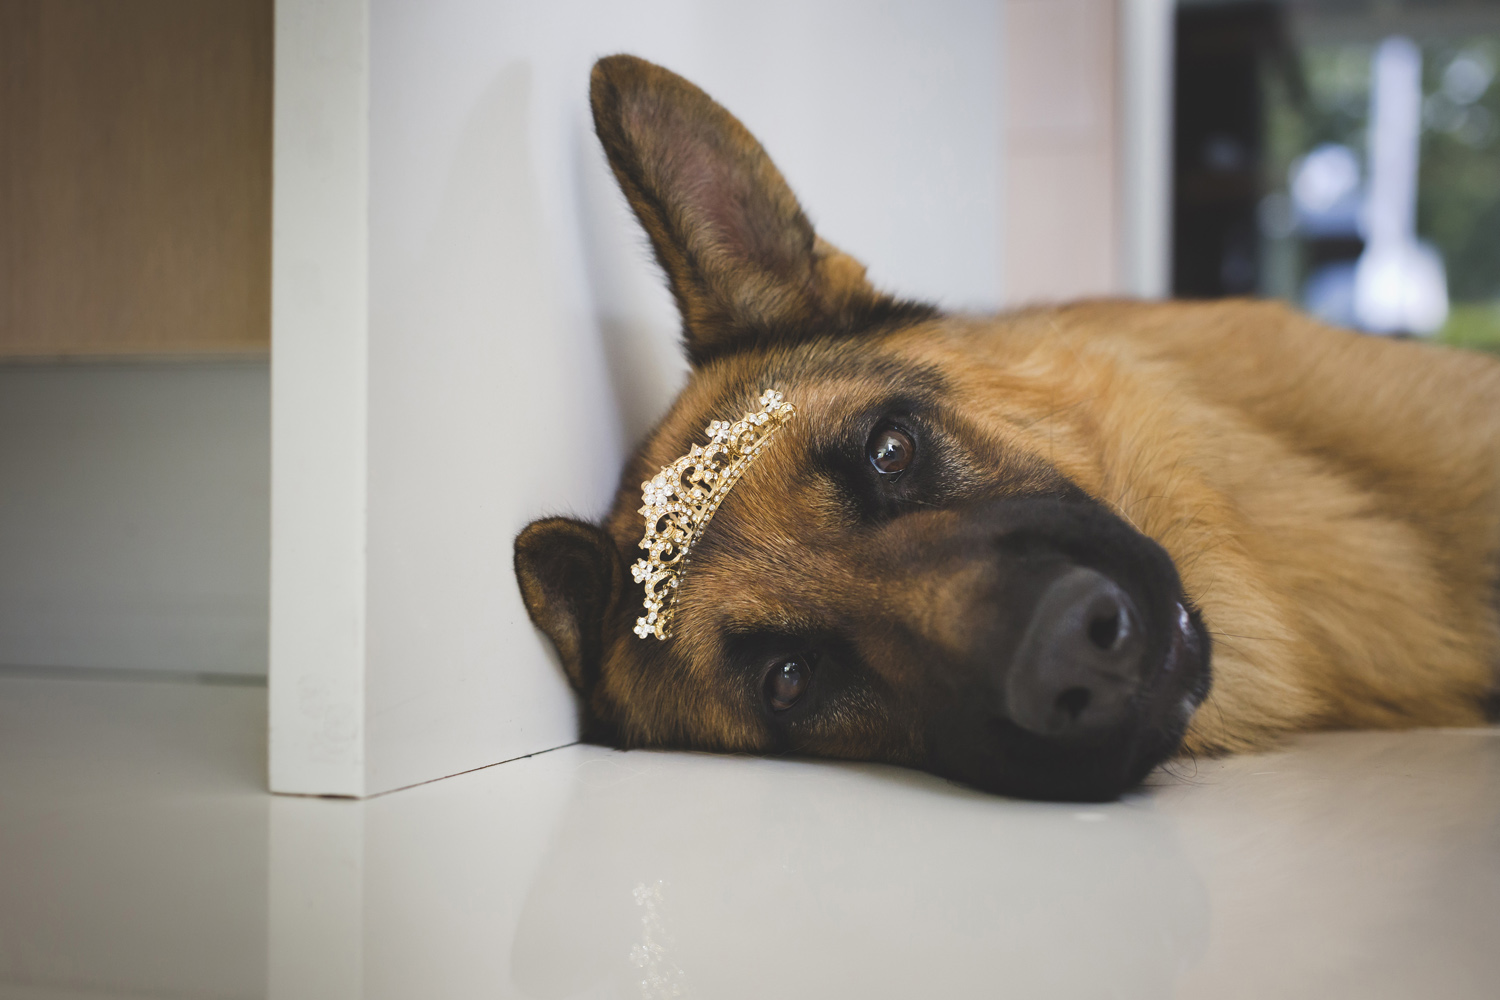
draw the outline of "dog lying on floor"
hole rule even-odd
[[[859,263],[816,235],[767,153],[737,120],[688,81],[636,57],[612,56],[595,65],[590,93],[596,129],[619,183],[649,236],[680,309],[691,378],[629,463],[603,525],[553,517],[531,523],[515,541],[517,579],[532,621],[549,636],[581,700],[585,739],[620,746],[802,754],[909,764],[995,793],[1099,801],[1117,796],[1174,753],[1248,750],[1300,729],[1481,724],[1497,665],[1496,555],[1500,550],[1500,363],[1481,356],[1333,330],[1276,304],[1095,302],[986,317],[948,314],[874,290]]]

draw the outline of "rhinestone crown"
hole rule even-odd
[[[633,632],[643,639],[654,635],[660,641],[670,638],[678,594],[694,547],[725,497],[780,428],[795,415],[796,409],[777,391],[767,389],[759,399],[762,410],[749,412],[735,422],[713,420],[706,429],[710,442],[695,446],[642,485],[643,505],[638,512],[644,516],[646,530],[640,545],[648,554],[631,567],[635,582],[644,584],[646,614],[638,619]]]

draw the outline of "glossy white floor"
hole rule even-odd
[[[1098,808],[1024,803],[974,793],[916,773],[874,766],[567,748],[362,802],[270,797],[264,789],[264,688],[197,683],[63,679],[0,673],[0,999],[128,997],[418,998],[561,997],[1493,997],[1500,994],[1500,730],[1318,735],[1273,754],[1178,767],[1126,801]]]

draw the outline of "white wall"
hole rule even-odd
[[[996,145],[998,28],[990,5],[768,4],[758,5],[570,3],[530,4],[375,2],[371,19],[369,595],[367,723],[369,790],[396,786],[554,745],[572,737],[573,706],[520,605],[511,570],[511,539],[529,519],[553,512],[601,515],[627,449],[659,414],[682,378],[672,309],[592,136],[586,105],[588,70],[597,55],[629,50],[680,71],[718,97],[767,143],[827,236],[869,261],[877,281],[956,305],[990,306],[998,299]]]
[[[1172,0],[1119,0],[1120,118],[1122,219],[1120,248],[1125,286],[1132,295],[1147,298],[1164,298],[1170,295],[1172,190],[1174,19],[1177,4]]]
[[[825,236],[866,260],[877,283],[954,307],[991,308],[999,302],[999,17],[994,3],[529,3],[281,0],[278,4],[275,383],[277,488],[273,601],[272,783],[280,791],[372,793],[534,752],[574,738],[574,704],[542,641],[526,620],[511,573],[511,539],[529,519],[555,512],[600,516],[627,449],[660,413],[683,377],[672,308],[591,135],[586,103],[588,70],[596,56],[627,50],[666,64],[706,87],[763,139]],[[347,425],[364,405],[363,440],[351,430],[324,459],[336,469],[366,468],[362,501],[348,496],[306,519],[320,477],[297,430]],[[318,302],[341,301],[368,280],[366,354],[334,347],[359,310],[350,304],[320,327]],[[360,222],[348,214],[368,182],[368,274],[331,281],[329,268],[359,256],[332,246],[358,239]],[[358,685],[316,655],[317,622],[342,659],[364,657]],[[303,768],[320,726],[337,731],[334,771]],[[365,395],[328,408],[310,391],[320,377],[344,388],[364,378]],[[294,564],[337,582],[337,612],[318,616],[320,596]],[[318,275],[315,297],[287,287],[297,255]],[[325,541],[348,525],[364,525],[363,550]],[[369,28],[368,67],[341,48]],[[364,573],[358,608],[346,602],[350,570]],[[364,645],[332,635],[360,621]],[[366,72],[367,112],[349,87]],[[364,174],[349,166],[356,154],[368,156]]]
[[[272,523],[270,616],[269,771],[273,791],[357,795],[365,791],[365,714],[367,567],[369,53],[367,0],[284,0],[276,5],[273,139],[272,338]]]
[[[586,101],[589,68],[597,57],[622,50],[652,59],[695,81],[739,117],[767,146],[823,235],[867,262],[876,284],[954,308],[995,308],[999,297],[1000,19],[996,4],[984,2],[771,2],[756,4],[574,0],[541,5],[464,0],[426,3],[378,0],[372,6],[372,307],[377,325],[402,303],[420,303],[415,323],[430,323],[434,307],[500,328],[560,330],[581,338],[612,374],[579,372],[621,412],[623,444],[631,443],[660,412],[680,378],[673,310],[593,136]],[[545,317],[517,317],[519,300],[549,311]],[[442,276],[448,287],[419,289],[423,274]]]
[[[217,673],[264,674],[266,667],[267,563],[269,524],[269,384],[265,361],[0,365],[0,666],[145,669]]]

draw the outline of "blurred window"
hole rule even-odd
[[[1450,343],[1500,350],[1500,54],[1500,5],[1489,0],[1271,0],[1185,3],[1178,7],[1174,144],[1173,292],[1180,296],[1263,295],[1291,300],[1332,322],[1376,332],[1432,335]]]

